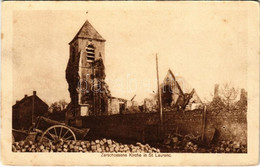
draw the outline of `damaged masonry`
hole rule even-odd
[[[109,88],[105,81],[105,40],[94,28],[87,20],[70,43],[70,56],[66,72],[66,78],[69,85],[69,89],[71,101],[66,110],[66,124],[78,127],[87,127],[91,129],[94,136],[99,136],[129,141],[136,140],[145,142],[153,141],[168,135],[172,136],[174,131],[180,135],[192,134],[196,139],[201,138],[202,142],[209,144],[213,141],[231,139],[227,131],[223,131],[222,124],[226,124],[225,119],[228,119],[231,125],[229,129],[231,133],[238,133],[239,129],[232,129],[233,124],[237,124],[237,121],[243,122],[245,118],[238,115],[232,116],[233,123],[230,118],[221,117],[208,113],[207,120],[204,109],[205,104],[203,104],[195,89],[190,86],[184,78],[177,76],[169,69],[167,74],[159,87],[162,93],[161,96],[162,100],[164,133],[161,137],[158,130],[159,122],[157,93],[152,99],[145,98],[143,106],[139,106],[133,100],[135,96],[130,100],[114,97],[110,93]],[[246,136],[243,132],[239,138],[236,134],[236,140],[245,142]],[[241,123],[242,129],[244,129],[245,124]],[[193,119],[188,124],[184,122]],[[184,113],[178,111],[188,111]],[[137,113],[135,114],[127,114],[129,113]]]
[[[77,117],[84,116],[95,116],[119,114],[126,113],[129,108],[135,108],[135,112],[140,111],[139,107],[132,100],[130,101],[125,99],[113,97],[110,92],[108,86],[105,81],[105,68],[104,64],[105,58],[105,40],[94,28],[87,20],[73,39],[69,44],[70,46],[70,56],[66,71],[66,78],[69,85],[69,89],[71,100],[66,113],[66,122],[69,124],[76,124],[81,122],[75,122]],[[162,92],[162,101],[164,106],[169,106],[178,109],[182,109],[191,110],[198,109],[203,107],[202,103],[195,90],[191,89],[186,86],[183,87],[184,83],[178,81],[175,77],[171,70],[169,70],[161,86]],[[151,110],[150,107],[149,101],[145,101],[142,109],[146,112]],[[151,106],[157,105],[155,103]]]
[[[188,111],[189,110],[202,109],[203,105],[201,100],[193,87],[192,89],[191,86],[186,82],[184,78],[180,77],[175,77],[175,76],[171,70],[169,69],[167,74],[163,82],[160,86],[162,94],[162,102],[164,107],[170,107],[174,108],[178,110],[180,109]]]
[[[105,81],[105,68],[104,64],[105,58],[105,40],[93,27],[87,20],[70,43],[70,56],[66,71],[66,77],[69,87],[71,102],[67,108],[66,117],[66,122],[69,124],[81,124],[81,122],[75,122],[77,117],[84,116],[94,116],[109,115],[121,113],[125,111],[127,106],[132,106],[132,101],[128,101],[124,99],[112,97],[108,86]]]

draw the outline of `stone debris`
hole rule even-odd
[[[103,139],[91,141],[66,141],[58,144],[54,144],[50,142],[48,143],[37,143],[30,141],[24,141],[14,142],[12,145],[12,151],[15,152],[95,152],[99,153],[103,152],[116,153],[149,153],[172,152],[197,153],[247,153],[247,146],[246,142],[230,141],[221,141],[216,144],[212,144],[207,146],[204,146],[195,141],[185,137],[177,136],[166,138],[162,144],[158,144],[156,147],[152,147],[148,144],[143,144],[139,142],[135,144],[122,144],[110,139]]]
[[[147,144],[143,144],[138,142],[135,145],[131,144],[124,144],[108,139],[103,138],[105,139],[100,140],[90,141],[66,141],[61,143],[55,144],[51,142],[35,143],[31,141],[26,142],[22,141],[18,142],[14,142],[12,145],[12,151],[15,152],[96,152],[101,153],[101,152],[122,153],[160,153],[160,150],[151,146]]]
[[[162,145],[158,148],[161,148],[161,152],[175,152],[198,153],[247,153],[247,146],[246,142],[230,141],[221,141],[216,144],[206,145],[202,145],[197,139],[197,143],[195,140],[191,140],[184,137],[177,136],[173,136],[175,137],[168,138],[164,140],[163,145]]]
[[[247,144],[245,143],[234,141],[222,141],[218,143],[212,150],[212,152],[219,153],[247,153]]]

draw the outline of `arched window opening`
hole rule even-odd
[[[95,50],[93,45],[88,45],[87,50],[86,48],[87,56],[87,60],[91,62],[93,62],[95,59]]]

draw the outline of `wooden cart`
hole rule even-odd
[[[13,137],[17,140],[24,140],[31,135],[35,135],[34,140],[39,141],[37,142],[50,141],[53,143],[57,143],[62,142],[68,140],[84,140],[90,129],[89,128],[81,129],[80,129],[66,125],[63,123],[49,119],[45,117],[38,117],[35,125],[28,131],[17,130],[13,130]]]

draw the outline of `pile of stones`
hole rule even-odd
[[[247,144],[236,141],[221,141],[216,144],[209,145],[206,147],[195,143],[200,143],[198,142],[194,142],[191,140],[185,139],[187,138],[180,137],[174,136],[176,137],[168,138],[165,140],[164,141],[163,149],[161,149],[161,151],[166,152],[183,152],[196,153],[194,152],[201,153],[247,153]]]
[[[47,142],[37,143],[30,141],[25,142],[25,141],[14,142],[12,146],[12,151],[15,152],[96,152],[100,153],[103,152],[118,153],[116,152],[125,153],[159,153],[160,151],[159,149],[152,147],[147,144],[136,143],[135,145],[131,144],[124,144],[108,139],[103,138],[105,139],[100,140],[88,141],[66,141],[55,144],[51,142]]]
[[[184,148],[185,152],[197,152],[198,150],[198,145],[195,144],[191,142],[187,142]]]
[[[214,147],[212,151],[216,153],[247,153],[247,147],[246,143],[242,143],[235,141],[222,141],[220,142]]]
[[[199,147],[191,141],[186,139],[187,138],[182,137],[178,137],[177,136],[173,137],[165,139],[163,143],[164,143],[164,147],[166,152],[198,152]]]

